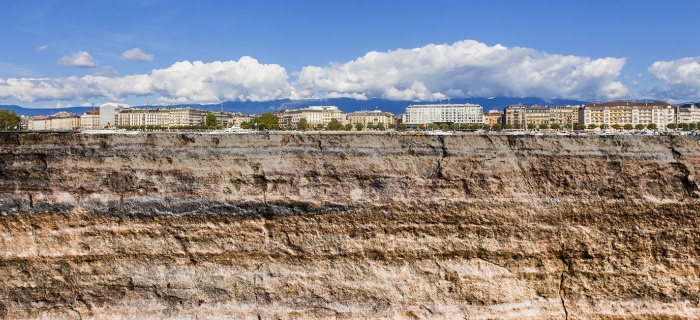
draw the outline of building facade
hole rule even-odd
[[[369,124],[375,125],[382,124],[386,128],[394,128],[395,124],[395,118],[394,114],[387,112],[383,112],[379,110],[372,111],[358,111],[347,114],[347,122],[353,125],[360,123],[365,127]]]
[[[556,107],[549,107],[550,118],[549,125],[558,124],[562,128],[574,128],[577,123],[578,125],[578,110],[581,106],[558,106]]]
[[[404,123],[412,126],[434,123],[484,124],[483,108],[477,104],[430,104],[428,105],[409,105],[406,109],[404,116]]]
[[[549,126],[551,118],[550,113],[550,107],[531,106],[533,107],[526,108],[525,115],[525,120],[528,125],[533,125],[536,127],[543,125]]]
[[[524,105],[509,105],[504,110],[503,121],[502,119],[503,124],[509,124],[516,128],[523,128],[526,124],[526,113],[527,107]]]
[[[28,130],[33,131],[62,131],[75,130],[79,128],[81,124],[81,116],[76,115],[65,112],[60,112],[50,116],[38,116],[29,120],[28,125]]]
[[[99,127],[99,110],[89,110],[84,113],[84,114],[80,116],[80,128],[83,129],[98,129]]]
[[[306,108],[291,110],[286,110],[278,114],[279,124],[288,128],[296,128],[298,121],[303,118],[306,119],[309,128],[314,128],[320,125],[327,126],[333,118],[343,124],[343,125],[347,123],[347,119],[346,114],[335,106],[311,106]]]
[[[675,123],[679,124],[700,123],[700,104],[683,104],[676,107],[676,116]]]
[[[489,125],[502,124],[503,120],[503,112],[496,110],[489,110],[485,115],[485,123]]]
[[[623,126],[627,124],[635,125],[640,124],[648,125],[652,123],[657,125],[659,130],[666,130],[667,124],[675,122],[675,111],[673,107],[665,102],[643,102],[639,103],[633,102],[611,102],[600,104],[590,104],[585,106],[579,110],[579,122],[587,126],[591,124],[599,126],[604,124],[608,126],[618,125]]]
[[[194,126],[203,125],[205,121],[208,111],[195,109],[188,107],[184,108],[180,108],[168,109],[169,119],[169,126],[173,127],[188,126]]]
[[[230,125],[235,126],[239,126],[244,122],[248,122],[256,117],[256,115],[237,113],[232,113],[231,116],[230,121]],[[218,117],[217,120],[218,122]]]
[[[137,127],[146,126],[158,127],[163,128],[196,126],[203,125],[205,121],[208,111],[195,109],[189,107],[181,108],[169,108],[143,109],[127,107],[120,109],[116,116],[116,120],[117,126],[122,126],[126,127],[131,126]]]

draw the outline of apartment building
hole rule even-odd
[[[503,124],[510,124],[517,128],[518,127],[524,127],[526,124],[526,114],[527,106],[520,104],[518,105],[511,105],[507,106],[504,110],[503,121],[502,119]]]
[[[503,112],[496,110],[490,110],[483,116],[485,117],[484,122],[489,125],[502,124],[503,120]]]
[[[327,126],[331,119],[336,119],[343,125],[347,123],[347,119],[346,114],[335,106],[310,106],[310,107],[292,110],[285,110],[279,113],[278,112],[279,124],[282,126],[289,128],[295,128],[299,120],[303,118],[306,119],[309,128],[314,128],[320,125]]]
[[[580,109],[580,106],[557,106],[555,107],[549,107],[550,120],[549,122],[550,126],[553,124],[558,124],[562,128],[566,128],[568,124],[572,129],[578,122],[578,109]]]
[[[189,107],[181,108],[155,108],[153,109],[143,108],[144,109],[127,107],[121,109],[116,116],[116,124],[119,126],[150,126],[166,128],[171,127],[182,127],[203,125],[208,111],[195,109]]]
[[[694,103],[696,104],[683,104],[676,107],[676,117],[675,122],[679,124],[700,123],[700,104]]]
[[[630,124],[634,125],[639,124],[648,124],[652,123],[656,124],[659,130],[666,130],[666,125],[675,122],[675,111],[673,107],[665,102],[609,102],[600,104],[590,104],[585,106],[579,110],[579,122],[587,126],[591,124],[600,125],[604,124],[609,126]]]
[[[205,121],[208,111],[195,109],[189,107],[181,108],[166,109],[169,115],[169,127],[192,126],[203,125]]]
[[[549,107],[532,106],[532,107],[526,108],[525,115],[525,120],[528,125],[532,124],[538,127],[541,125],[545,125],[549,126],[551,118],[550,113]]]
[[[100,121],[99,114],[100,110],[89,110],[84,113],[84,114],[80,116],[80,128],[83,129],[98,129],[99,127],[99,119]]]
[[[483,124],[484,120],[483,109],[481,105],[475,104],[429,104],[427,105],[409,105],[406,109],[404,116],[404,123],[414,126],[431,123],[436,123]]]
[[[250,121],[256,117],[256,115],[237,113],[233,113],[232,115],[231,113],[230,124],[232,125],[236,125],[240,126],[241,123]],[[218,120],[218,115],[217,117],[217,122]]]
[[[59,112],[50,116],[38,116],[29,120],[28,125],[28,130],[33,131],[57,131],[74,130],[79,128],[81,124],[81,116],[76,115],[65,112]]]
[[[396,122],[394,114],[387,112],[383,112],[379,110],[372,111],[358,111],[347,114],[347,122],[353,125],[353,126],[360,122],[365,127],[369,124],[375,125],[381,124],[387,128],[393,128]]]

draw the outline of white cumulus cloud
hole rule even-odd
[[[244,55],[239,61],[232,61],[205,63],[200,61],[190,62],[179,62],[166,69],[154,70],[151,74],[152,86],[155,91],[162,95],[158,102],[165,103],[183,103],[191,101],[204,101],[209,102],[229,100],[236,101],[264,101],[287,97],[289,89],[287,72],[283,67],[273,64],[260,64],[257,60]]]
[[[406,100],[436,100],[446,97],[527,96],[573,98],[623,98],[630,92],[617,78],[626,60],[621,58],[593,58],[550,54],[532,49],[519,47],[509,48],[500,45],[490,46],[476,41],[466,40],[449,45],[427,45],[423,47],[385,52],[371,52],[353,61],[341,64],[334,64],[324,67],[309,66],[302,68],[294,85],[293,98],[303,98],[313,96],[315,92],[326,92],[332,96],[354,96],[377,97]]]
[[[134,48],[126,51],[122,53],[120,58],[121,60],[125,60],[141,62],[147,62],[152,61],[154,60],[154,56],[150,54],[147,54],[143,52],[138,48]]]
[[[688,57],[671,61],[655,61],[648,69],[652,76],[660,80],[664,83],[663,87],[656,88],[652,93],[658,98],[662,99],[685,100],[695,100],[700,99],[700,57]]]
[[[237,61],[230,61],[205,63],[200,61],[192,62],[178,62],[167,68],[152,70],[150,74],[141,74],[118,77],[109,77],[102,75],[90,75],[82,77],[51,78],[16,78],[0,79],[0,100],[14,99],[27,102],[60,100],[65,101],[104,98],[120,101],[129,96],[137,96],[160,95],[159,103],[209,103],[229,100],[236,101],[264,101],[284,98],[289,95],[288,75],[283,67],[273,64],[262,64],[250,57],[243,57]]]
[[[46,51],[47,49],[48,51],[49,46],[47,45],[44,45],[37,47],[36,50],[37,53],[41,53]]]
[[[84,51],[80,51],[74,54],[62,57],[58,61],[58,63],[64,66],[74,67],[89,68],[93,68],[98,66],[94,59],[88,52]]]

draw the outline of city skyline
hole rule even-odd
[[[287,98],[296,99],[348,97],[362,100],[374,98],[393,100],[432,101],[450,98],[505,96],[591,100],[622,99],[653,99],[677,102],[700,100],[700,49],[696,41],[700,32],[694,25],[694,15],[700,4],[692,1],[672,1],[663,4],[651,1],[626,2],[504,1],[402,1],[359,1],[348,3],[305,1],[228,2],[220,1],[181,2],[161,1],[107,1],[84,3],[58,0],[8,3],[0,16],[5,27],[0,37],[6,49],[0,52],[0,104],[15,104],[31,108],[77,106],[116,101],[137,105],[143,104],[216,103],[222,101],[268,101]]]

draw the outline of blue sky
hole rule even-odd
[[[0,16],[0,104],[16,104],[28,107],[55,107],[121,101],[139,106],[148,100],[151,104],[214,103],[228,100],[261,101],[288,98],[353,97],[358,99],[381,98],[396,100],[432,101],[450,97],[531,96],[544,98],[607,99],[658,99],[676,102],[700,100],[700,32],[697,15],[700,10],[700,1],[417,1],[224,1],[106,0],[102,1],[25,0],[4,3]]]

